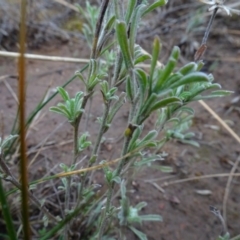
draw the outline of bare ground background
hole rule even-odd
[[[178,183],[164,187],[164,182],[210,174],[229,173],[240,152],[239,144],[220,126],[212,116],[197,103],[194,102],[195,116],[192,128],[201,147],[199,148],[191,147],[175,142],[166,145],[164,149],[168,154],[166,161],[160,164],[174,167],[174,172],[169,174],[163,173],[157,169],[149,168],[137,173],[128,194],[134,204],[144,200],[149,204],[142,212],[163,215],[163,222],[142,224],[139,228],[147,234],[150,240],[207,239],[211,240],[215,239],[221,231],[221,225],[217,218],[209,211],[209,204],[222,209],[223,199],[227,181],[226,177],[217,177],[183,183]],[[230,97],[206,101],[210,107],[216,111],[233,129],[238,135],[240,131],[239,121],[240,109],[240,84],[239,73],[240,51],[240,40],[239,17],[231,17],[219,14],[216,19],[208,44],[208,49],[205,55],[206,71],[212,72],[216,80],[225,89],[235,91]],[[170,1],[168,6],[156,12],[146,19],[139,30],[138,43],[142,45],[146,50],[151,51],[153,37],[157,35],[161,38],[163,45],[160,61],[165,63],[173,45],[178,45],[182,50],[181,64],[192,59],[195,52],[201,41],[209,16],[205,8],[196,1]],[[28,40],[28,52],[41,54],[85,58],[89,58],[89,51],[81,31],[75,26],[71,29],[65,22],[71,22],[74,13],[58,4],[51,1],[37,1],[31,6],[35,11],[31,20],[28,24],[29,31]],[[29,161],[31,165],[29,173],[31,180],[40,178],[46,174],[60,172],[59,163],[63,162],[67,163],[71,160],[72,138],[72,130],[62,117],[49,112],[48,109],[59,101],[58,96],[43,110],[30,129],[27,141],[28,145]],[[27,109],[29,113],[34,108],[48,88],[52,89],[62,84],[81,68],[81,64],[27,60]],[[14,96],[17,92],[17,60],[0,56],[0,76],[9,75],[9,77],[0,80],[0,110],[4,113],[3,123],[5,135],[9,134],[15,117],[17,104]],[[17,40],[18,23],[16,22],[18,10],[14,7],[19,1],[1,1],[1,11],[8,14],[1,14],[0,27],[0,40],[1,50],[14,51],[18,49]],[[101,145],[101,159],[112,159],[120,154],[122,141],[111,141],[122,135],[127,123],[127,108],[123,108],[113,122],[113,127],[106,135],[106,141]],[[230,193],[227,204],[227,224],[231,236],[239,234],[240,212],[240,180],[236,176],[231,184]],[[87,127],[93,142],[99,127],[95,120],[101,115],[103,109],[97,104],[102,99],[99,91],[94,97],[90,121]],[[43,185],[34,191],[37,196],[49,194],[50,185]],[[83,86],[76,80],[66,88],[73,94]],[[96,183],[104,183],[99,170],[99,178],[94,179]],[[198,190],[209,190],[209,195],[199,194]],[[191,24],[198,20],[199,24],[191,29]],[[16,156],[11,163],[13,169],[17,160]],[[151,118],[147,124],[147,128],[151,129]],[[13,212],[14,208],[15,199],[11,199]],[[82,124],[80,131],[84,131],[86,125]],[[136,239],[130,233],[128,239]],[[49,207],[55,208],[54,204],[50,202]],[[37,157],[36,153],[42,147]],[[230,4],[238,1],[229,1]],[[36,16],[37,11],[41,17]]]

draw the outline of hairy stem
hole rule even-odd
[[[99,150],[102,137],[103,137],[103,135],[106,131],[106,127],[107,119],[110,107],[110,102],[109,102],[105,104],[105,109],[103,115],[103,117],[101,125],[98,136],[93,149],[90,160],[94,158],[97,154]],[[81,183],[82,181],[81,187],[79,193],[78,199],[78,203],[77,205],[78,207],[80,200],[81,202],[81,198],[83,191],[83,190],[85,187],[85,183],[88,175],[86,174],[85,174],[81,177],[82,179]],[[91,167],[97,159],[97,157],[96,157],[95,161],[89,161],[88,166],[88,168]],[[93,172],[92,172],[89,183],[91,184],[91,181]]]
[[[77,160],[79,151],[78,150],[78,133],[79,127],[82,117],[83,113],[80,113],[80,114],[76,120],[73,127],[74,127],[73,146],[73,156],[72,165],[75,165]],[[65,202],[65,211],[69,210],[70,203],[71,187],[71,177],[67,177],[66,179],[66,183]],[[90,94],[84,96],[83,102],[81,108],[84,109],[85,109],[87,102],[89,98],[92,94],[92,92],[88,93]],[[64,235],[64,239],[67,239],[68,237],[69,224],[66,224],[65,226]]]
[[[101,240],[105,229],[111,216],[110,215],[110,210],[112,197],[115,184],[115,183],[113,180],[112,182],[109,186],[107,196],[107,200],[105,208],[100,222],[99,234],[98,235],[98,240]],[[125,139],[122,154],[123,157],[127,152],[130,140],[131,140],[132,135],[125,137]],[[123,158],[120,162],[117,168],[116,172],[116,176],[119,176],[128,158]]]

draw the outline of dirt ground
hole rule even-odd
[[[146,214],[161,214],[164,222],[150,222],[137,227],[147,234],[149,240],[215,240],[220,233],[222,228],[220,222],[209,210],[209,205],[214,206],[222,210],[224,194],[228,177],[214,177],[205,179],[173,184],[165,187],[164,183],[191,177],[212,174],[229,173],[240,154],[239,145],[198,102],[191,104],[195,110],[195,114],[192,131],[196,133],[196,140],[201,144],[200,148],[192,147],[175,142],[168,143],[163,150],[169,154],[162,164],[173,167],[175,172],[167,174],[153,168],[145,169],[136,174],[134,181],[128,194],[133,204],[145,200],[148,204],[141,213]],[[239,28],[235,18],[231,19],[218,16],[208,43],[208,49],[205,55],[206,63],[206,70],[213,73],[216,82],[220,83],[224,89],[235,91],[231,96],[219,99],[208,100],[207,104],[221,116],[237,134],[240,134],[239,118],[240,114],[240,94],[239,61],[240,57]],[[29,158],[31,165],[30,176],[31,180],[40,178],[46,174],[60,172],[59,163],[69,163],[71,159],[72,140],[72,130],[62,117],[48,111],[49,107],[54,105],[61,99],[57,97],[46,107],[42,111],[31,127],[27,138]],[[71,77],[75,71],[80,69],[84,64],[54,62],[27,60],[27,113],[31,112],[49,87],[51,91]],[[153,36],[158,34],[162,40],[163,46],[163,52],[160,60],[165,63],[172,45],[179,45],[184,53],[181,60],[182,64],[188,59],[192,59],[193,53],[191,49],[192,43],[201,41],[204,32],[202,28],[196,33],[186,33],[174,23],[169,30],[163,29],[162,25],[156,26],[152,34],[148,33],[143,27],[138,41],[150,52]],[[4,134],[9,134],[16,112],[16,101],[13,94],[17,94],[17,61],[13,59],[0,57],[0,76],[9,75],[5,80],[0,80],[0,109],[3,113]],[[111,139],[121,136],[126,126],[127,120],[127,108],[123,108],[115,118],[112,127],[106,135],[106,139],[101,148],[101,159],[112,159],[118,156],[121,150],[122,142],[112,143]],[[236,176],[232,182],[227,203],[227,225],[231,236],[239,235],[240,211],[240,180]],[[84,40],[80,39],[76,41],[63,45],[42,46],[41,50],[30,50],[35,53],[40,54],[86,58],[89,54]],[[99,127],[95,120],[101,115],[103,109],[98,103],[101,99],[101,95],[98,91],[94,97],[90,119],[87,127],[93,142]],[[83,87],[80,81],[76,80],[66,88],[72,95]],[[84,120],[80,128],[80,133],[86,130],[86,124]],[[151,130],[151,118],[145,128]],[[129,233],[128,239],[135,240],[135,236]],[[43,146],[37,159],[34,155]],[[189,34],[189,41],[182,40]],[[100,176],[95,182],[102,181]],[[187,22],[183,22],[184,27]]]

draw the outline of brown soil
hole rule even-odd
[[[168,154],[166,161],[162,164],[171,166],[176,170],[171,174],[162,173],[158,170],[151,168],[145,169],[137,174],[133,184],[130,188],[129,196],[133,204],[144,200],[149,204],[141,213],[146,214],[154,213],[162,215],[163,222],[146,223],[137,227],[147,234],[149,240],[196,240],[214,240],[220,233],[222,228],[220,222],[209,210],[210,204],[222,210],[223,198],[227,181],[227,177],[217,177],[174,184],[167,187],[162,186],[164,182],[179,180],[190,177],[221,173],[230,173],[233,164],[240,154],[239,145],[199,103],[194,103],[195,115],[192,131],[196,132],[196,139],[201,144],[200,148],[191,147],[175,142],[166,145],[164,149]],[[49,107],[54,105],[61,99],[57,97],[46,107],[42,111],[39,117],[30,129],[27,140],[28,150],[34,152],[28,155],[30,163],[37,152],[36,146],[47,138],[47,143],[31,166],[30,176],[31,180],[40,178],[51,171],[56,173],[62,171],[57,165],[62,162],[69,163],[71,159],[72,144],[67,142],[72,139],[72,130],[62,117],[48,111]],[[220,83],[224,89],[233,90],[234,94],[229,97],[207,101],[210,107],[218,113],[233,129],[235,133],[240,134],[239,118],[240,110],[240,100],[233,103],[230,101],[240,95],[239,74],[239,63],[235,61],[228,61],[228,58],[239,58],[240,51],[239,46],[235,42],[230,43],[228,38],[235,39],[235,35],[225,35],[214,33],[208,44],[208,50],[205,55],[209,71],[213,73],[216,82]],[[52,89],[62,84],[72,76],[75,71],[81,68],[82,64],[37,61],[29,60],[27,64],[27,113],[31,112],[42,97],[49,85]],[[101,147],[101,159],[112,159],[118,156],[121,150],[122,143],[110,143],[110,138],[116,138],[121,136],[126,126],[127,108],[123,108],[114,121],[111,128],[105,136],[107,140]],[[233,179],[227,204],[227,225],[231,236],[239,234],[240,210],[240,198],[239,177]],[[4,131],[5,135],[9,134],[16,114],[16,102],[13,96],[6,87],[5,82],[0,80],[0,109],[3,114]],[[36,54],[41,54],[87,58],[89,53],[84,42],[80,39],[77,44],[72,44],[48,47],[44,47],[39,51],[35,51]],[[98,103],[102,101],[100,91],[94,95],[90,120],[87,126],[93,142],[99,127],[95,120],[101,115],[103,109]],[[17,75],[16,60],[0,57],[0,76],[7,75]],[[163,46],[167,46],[163,55],[167,55],[170,47],[167,43],[174,45],[180,45],[181,33],[173,30],[163,37]],[[83,87],[80,81],[76,80],[67,87],[71,95]],[[5,80],[10,86],[17,95],[17,79],[9,77]],[[225,23],[218,19],[220,24],[230,29],[235,29],[235,21]],[[144,44],[147,50],[151,49],[151,38],[139,39]],[[211,195],[200,195],[196,190],[209,190]],[[82,133],[85,129],[85,120],[79,129]],[[146,129],[151,129],[151,120],[146,124]],[[136,239],[130,232],[127,239]],[[200,42],[200,34],[194,38]],[[155,181],[145,182],[152,179],[159,179]],[[100,176],[98,181],[102,181]]]

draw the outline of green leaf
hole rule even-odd
[[[194,72],[189,74],[185,76],[184,76],[178,81],[169,86],[169,88],[176,88],[182,85],[190,84],[198,82],[209,82],[209,76],[207,74],[200,72]]]
[[[153,44],[152,57],[150,72],[150,82],[151,88],[150,86],[150,91],[152,91],[152,85],[153,79],[155,68],[157,64],[158,58],[160,53],[161,47],[160,41],[158,37],[155,37],[154,40]]]
[[[68,92],[63,88],[61,87],[57,87],[57,89],[59,93],[62,97],[64,100],[65,101],[69,100],[70,99],[69,96]]]
[[[142,232],[138,230],[132,226],[129,226],[129,227],[136,236],[141,240],[147,240],[147,236]]]
[[[146,54],[143,54],[141,55],[136,58],[135,57],[134,64],[135,65],[136,65],[152,58],[150,56]]]
[[[137,2],[137,0],[130,0],[132,1],[128,1],[128,4],[126,12],[125,19],[126,23],[129,24],[133,13],[135,7]]]
[[[121,193],[121,197],[124,198],[126,197],[126,189],[125,182],[123,179],[120,186]]]
[[[114,117],[118,111],[125,102],[125,93],[122,93],[119,97],[119,99],[115,102],[114,103],[111,108],[108,115],[107,122],[108,124],[112,124],[111,123]]]
[[[154,93],[152,94],[151,95],[143,106],[141,110],[140,115],[147,115],[145,114],[150,111],[147,110],[149,110],[157,99],[158,98],[157,94]]]
[[[198,148],[200,147],[199,143],[193,140],[182,139],[179,141],[185,144],[191,145],[195,147],[199,147]]]
[[[187,64],[178,71],[183,75],[186,75],[192,72],[196,71],[198,66],[197,65],[195,62],[191,62]]]
[[[138,211],[143,210],[141,209],[147,206],[147,202],[142,202],[138,203],[135,207]]]
[[[8,236],[10,240],[17,240],[17,236],[16,233],[13,223],[10,211],[8,205],[7,199],[5,195],[5,192],[2,185],[2,181],[0,177],[0,196],[1,210],[3,214],[3,215],[6,225],[8,233]]]
[[[157,161],[158,160],[164,160],[161,156],[157,155],[153,155],[155,156],[145,157],[147,158],[142,158],[142,160],[138,161],[137,160],[134,164],[134,166],[139,167],[143,166],[144,165],[149,165],[153,162]]]
[[[133,85],[132,87],[133,84],[129,76],[126,81],[126,92],[127,96],[131,102],[132,102],[134,98]]]
[[[105,32],[110,31],[112,28],[115,22],[116,18],[117,17],[113,15],[112,18],[111,16],[107,23],[104,29]]]
[[[222,90],[218,90],[216,91],[210,92],[212,93],[206,96],[203,96],[199,95],[192,99],[195,101],[203,99],[208,99],[212,98],[221,97],[227,96],[233,93],[233,91]]]
[[[178,73],[175,73],[170,76],[169,77],[165,83],[164,83],[162,88],[164,89],[168,88],[171,84],[178,82],[183,76],[181,73],[177,72]]]
[[[194,115],[194,113],[195,113],[193,109],[189,107],[184,106],[179,109],[179,114],[183,113],[181,112],[186,112],[192,115]]]
[[[161,216],[160,215],[150,214],[148,215],[140,215],[141,220],[144,221],[162,221],[163,220]]]
[[[126,23],[122,21],[117,21],[116,28],[116,32],[118,41],[122,52],[124,61],[127,69],[133,68],[132,58],[130,52],[130,50],[128,42],[127,30]]]
[[[3,140],[2,140],[0,136],[0,155],[4,150],[4,149],[10,142],[18,137],[18,135],[10,135],[7,137]]]
[[[198,61],[197,65],[197,69],[195,70],[200,71],[204,65],[204,62],[201,60],[202,61]]]
[[[182,103],[181,99],[177,97],[170,97],[159,101],[150,107],[149,111],[148,112],[150,113],[156,110],[161,108],[166,107],[173,104],[177,104],[181,105]]]
[[[151,12],[158,7],[164,6],[168,1],[169,0],[159,0],[157,1],[152,4],[144,11],[143,15],[144,17],[147,13]]]
[[[62,115],[63,115],[69,119],[70,119],[70,113],[66,110],[64,110],[58,107],[53,106],[52,108],[51,106],[49,110],[53,112],[58,113]]]
[[[157,80],[156,84],[153,90],[155,93],[159,93],[161,90],[165,82],[167,82],[168,78],[173,71],[176,65],[180,54],[180,50],[179,48],[175,46],[173,49],[170,57],[167,64],[161,73],[158,79]]]
[[[144,10],[146,6],[144,4],[140,4],[137,8],[134,9],[134,12],[131,21],[130,27],[129,42],[130,51],[132,56],[134,56],[134,51],[136,39],[137,31],[139,24],[143,11]]]
[[[152,166],[152,168],[159,170],[164,173],[172,173],[173,172],[173,168],[169,166]]]
[[[137,76],[137,80],[139,81],[140,92],[141,106],[144,100],[145,95],[147,91],[148,83],[148,81],[146,73],[141,69],[137,69],[136,72]]]
[[[149,133],[141,140],[144,141],[148,141],[156,138],[158,134],[159,133],[155,130],[153,130],[149,131]]]
[[[230,240],[230,234],[228,232],[223,236],[219,236],[217,240]],[[236,238],[238,239],[232,238],[235,240],[240,239],[240,238]],[[232,239],[231,238],[231,240],[232,240]]]
[[[135,130],[129,143],[128,152],[129,152],[135,149],[137,144],[137,141],[139,137],[142,132],[142,127],[140,126],[138,126]]]

